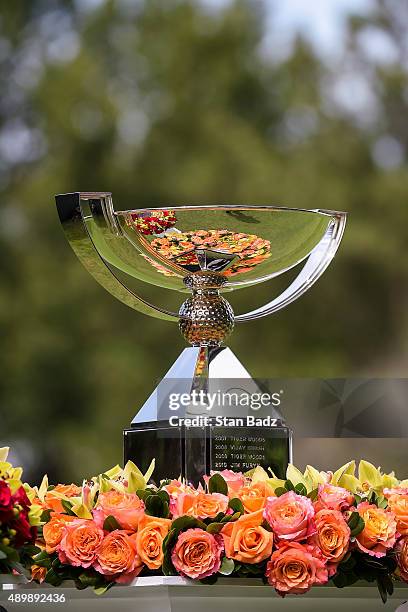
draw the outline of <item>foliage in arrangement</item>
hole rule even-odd
[[[320,472],[308,465],[303,474],[293,464],[288,467],[286,480],[281,480],[259,467],[245,474],[225,470],[203,477],[203,484],[196,487],[179,480],[162,481],[159,486],[148,484],[155,464],[143,475],[131,461],[123,469],[118,466],[77,486],[73,484],[49,486],[46,476],[39,488],[27,488],[32,514],[40,518],[36,544],[41,550],[32,560],[31,574],[35,580],[57,586],[65,580],[74,580],[77,588],[94,587],[99,594],[116,583],[128,584],[137,576],[153,574],[177,575],[207,583],[214,583],[219,576],[257,577],[272,585],[280,595],[305,593],[314,585],[324,585],[330,580],[340,589],[359,580],[376,582],[383,601],[392,594],[394,581],[399,579],[408,582],[408,480],[400,481],[392,474],[384,474],[367,461],[361,461],[356,474],[356,462],[352,461],[334,472]]]
[[[21,573],[25,564],[30,564],[32,556],[41,550],[34,545],[37,537],[37,529],[35,525],[39,525],[39,518],[32,507],[21,480],[22,474],[22,468],[15,468],[7,461],[9,448],[0,448],[0,573]]]

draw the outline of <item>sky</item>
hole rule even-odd
[[[345,21],[349,14],[365,15],[369,13],[373,7],[373,0],[264,0],[263,4],[267,10],[266,34],[264,44],[264,52],[269,53],[273,50],[274,54],[282,58],[290,52],[290,46],[296,34],[300,32],[309,39],[312,44],[321,55],[329,59],[335,59],[342,45]],[[197,0],[210,10],[216,10],[229,4],[232,0]]]

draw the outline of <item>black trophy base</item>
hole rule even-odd
[[[156,463],[152,479],[157,485],[163,479],[178,479],[180,476],[197,485],[204,474],[209,474],[211,470],[220,471],[227,469],[245,472],[259,465],[266,470],[270,468],[278,478],[285,478],[287,465],[291,461],[292,431],[284,425],[270,427],[226,426],[212,425],[200,428],[187,428],[183,426],[172,427],[165,420],[153,423],[141,423],[129,429],[124,430],[124,461],[132,460],[142,471],[146,471],[153,457]]]

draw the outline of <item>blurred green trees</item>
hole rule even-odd
[[[47,469],[52,480],[82,478],[84,466],[94,472],[121,460],[121,432],[184,345],[176,327],[138,315],[114,300],[84,271],[66,243],[56,217],[53,194],[79,190],[111,190],[118,208],[189,203],[264,203],[309,208],[350,210],[349,224],[337,258],[315,288],[301,300],[274,317],[238,327],[229,343],[252,373],[261,376],[405,376],[407,371],[408,312],[407,203],[408,89],[402,7],[391,0],[379,0],[370,18],[349,18],[345,51],[335,64],[321,57],[300,37],[287,59],[279,60],[261,51],[266,16],[260,2],[237,0],[222,10],[209,12],[192,0],[107,1],[98,3],[32,0],[1,3],[0,44],[2,95],[0,106],[0,203],[0,442],[11,443],[32,479]],[[237,311],[268,300],[287,280],[239,293],[232,303]],[[379,36],[386,39],[394,52],[383,60],[375,54]],[[167,296],[158,292],[156,301]]]

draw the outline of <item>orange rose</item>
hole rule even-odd
[[[408,537],[403,537],[397,544],[396,549],[396,555],[398,563],[398,572],[400,577],[403,581],[408,583]]]
[[[388,549],[392,548],[396,541],[396,524],[395,515],[387,509],[387,511],[367,502],[362,502],[357,506],[357,510],[365,522],[365,526],[363,530],[356,538],[356,542],[360,550],[367,553],[372,556],[379,557],[385,556]]]
[[[171,523],[171,519],[157,518],[145,515],[139,522],[138,530],[136,540],[137,553],[144,564],[151,570],[156,570],[160,568],[162,564],[164,555],[163,552],[163,542],[169,530]]]
[[[172,562],[176,570],[183,576],[199,580],[214,574],[219,570],[221,563],[221,555],[223,551],[222,538],[213,535],[199,528],[193,528],[180,533],[171,555]]]
[[[309,590],[314,584],[325,584],[328,580],[328,572],[324,562],[320,557],[319,551],[313,545],[304,545],[297,542],[287,542],[274,551],[267,565],[266,576],[269,584],[273,586],[279,594],[284,595],[288,593],[302,594]]]
[[[115,490],[113,490],[100,494],[97,505],[93,511],[94,521],[102,528],[106,518],[111,515],[115,518],[123,530],[136,531],[140,519],[144,514],[144,505],[142,500],[134,493],[122,493]]]
[[[93,564],[96,558],[96,553],[104,537],[104,532],[96,525],[94,521],[85,519],[76,519],[65,525],[64,533],[60,543],[58,552],[61,563],[70,564],[77,567],[88,568]]]
[[[199,492],[194,494],[186,493],[180,495],[174,500],[171,506],[171,510],[174,518],[180,516],[187,515],[202,519],[209,518],[213,518],[221,512],[226,512],[228,507],[229,500],[227,496],[217,493],[208,494],[203,492]]]
[[[56,513],[51,514],[51,520],[43,526],[43,536],[45,543],[45,551],[50,554],[56,551],[58,546],[60,543],[64,534],[66,524],[75,520],[74,516]]]
[[[246,513],[252,513],[264,508],[267,497],[274,496],[274,490],[267,482],[259,482],[253,485],[248,485],[241,488],[238,493],[238,497],[242,502]]]
[[[273,540],[273,533],[261,526],[263,521],[262,509],[250,514],[242,515],[237,521],[227,523],[220,532],[224,540],[225,552],[227,557],[243,563],[253,564],[261,562],[270,556],[272,552]]]
[[[111,576],[117,576],[116,582],[126,583],[131,581],[142,569],[143,565],[141,560],[137,554],[136,541],[136,534],[130,535],[126,531],[120,530],[116,530],[109,533],[103,540],[98,549],[94,566],[95,570],[104,575]]]
[[[396,518],[397,522],[397,531],[402,535],[408,535],[408,492],[402,493],[398,492],[394,493],[394,491],[391,495],[387,495],[388,501],[388,505],[389,509],[393,512]]]
[[[52,510],[58,513],[64,513],[64,509],[61,502],[61,496],[68,498],[73,497],[80,496],[82,492],[81,488],[74,484],[66,485],[59,484],[51,490],[46,493],[44,500],[44,508]]]
[[[314,538],[322,553],[327,560],[332,563],[337,564],[343,559],[348,550],[350,539],[350,529],[343,517],[342,513],[336,510],[324,509],[318,512],[315,516],[315,524],[317,532]],[[334,574],[335,568],[332,569]]]
[[[39,566],[35,564],[31,566],[31,579],[41,584],[42,583],[44,582],[47,572],[47,568]]]

